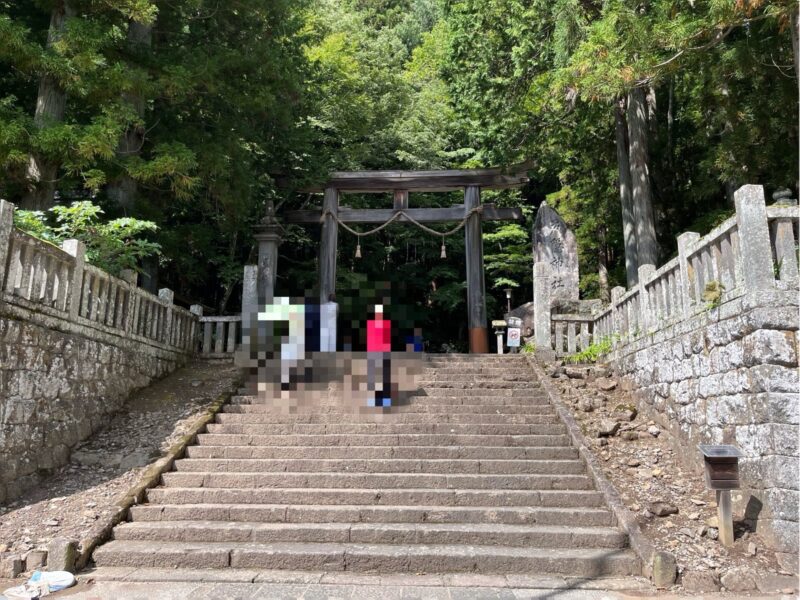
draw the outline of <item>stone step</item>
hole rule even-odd
[[[523,374],[527,375],[535,380],[536,376],[528,365],[517,364],[504,367],[496,367],[472,364],[467,367],[458,367],[448,363],[447,366],[437,367],[432,367],[428,362],[422,369],[422,375],[429,375],[443,374],[448,375],[457,375],[463,373],[467,373],[475,375],[495,375],[502,376],[508,373],[517,374]]]
[[[459,362],[467,362],[472,363],[476,362],[489,363],[509,364],[509,365],[518,363],[527,364],[527,356],[519,353],[509,353],[501,355],[493,354],[452,353],[429,353],[422,356],[431,363],[436,362],[446,363]]]
[[[464,506],[532,507],[587,508],[604,507],[604,498],[601,493],[594,490],[548,490],[424,489],[377,488],[373,489],[329,488],[250,488],[228,489],[161,487],[147,490],[147,499],[152,504],[279,504],[306,505],[361,505],[404,506],[409,505]]]
[[[482,414],[450,412],[436,414],[415,412],[408,413],[398,408],[398,412],[386,413],[354,413],[348,415],[349,424],[366,423],[412,424],[450,423],[455,424],[548,424],[561,423],[557,414],[522,414],[486,413]],[[342,414],[282,414],[277,412],[269,413],[223,413],[216,414],[216,422],[220,424],[338,424],[342,422]]]
[[[603,508],[517,507],[482,507],[347,505],[336,506],[326,505],[246,504],[185,504],[181,505],[141,505],[131,507],[131,518],[133,522],[147,521],[192,521],[196,520],[230,522],[349,523],[482,523],[564,525],[577,527],[610,526],[615,523],[611,512]]]
[[[162,542],[115,540],[95,550],[94,556],[97,566],[185,568],[255,568],[368,572],[439,573],[462,572],[491,573],[548,573],[584,577],[633,574],[639,567],[639,561],[629,549],[578,549],[522,548],[506,546],[359,544],[280,542],[263,544],[242,542],[210,543]]]
[[[566,435],[532,434],[528,435],[479,435],[449,434],[373,434],[311,435],[305,434],[279,435],[219,434],[206,433],[197,435],[199,445],[223,446],[227,445],[244,446],[417,446],[429,446],[433,445],[448,446],[555,446],[570,447],[570,438]]]
[[[430,380],[422,379],[418,380],[419,387],[427,391],[438,389],[462,390],[464,389],[481,390],[495,392],[502,390],[517,391],[524,391],[529,394],[532,391],[540,391],[540,386],[527,379],[523,380],[500,380],[489,377],[483,380],[472,380],[469,378],[455,376],[449,380]]]
[[[524,370],[530,373],[532,371],[529,364],[523,361],[506,361],[495,359],[485,359],[481,361],[469,360],[439,360],[422,363],[422,368],[439,370],[444,369],[456,370],[464,372],[468,372],[474,369],[493,369],[504,370],[508,369],[517,370]]]
[[[496,523],[455,523],[279,523],[194,521],[135,522],[122,524],[114,529],[114,539],[161,542],[247,542],[262,543],[285,542],[324,542],[367,544],[457,544],[552,548],[625,548],[628,539],[619,529],[608,527],[588,527],[553,525],[512,525]]]
[[[453,384],[468,384],[463,387],[477,387],[478,383],[481,387],[492,388],[505,387],[509,383],[518,383],[523,384],[527,387],[540,389],[539,383],[531,373],[507,373],[493,375],[470,372],[456,373],[442,373],[438,370],[434,370],[435,372],[423,374],[417,379],[422,388],[425,384],[442,385],[453,388]]]
[[[539,424],[460,424],[438,423],[354,423],[340,422],[338,423],[318,424],[266,423],[262,424],[230,423],[222,424],[214,423],[207,425],[207,432],[214,434],[277,435],[384,435],[390,434],[401,435],[445,434],[460,435],[558,435],[567,431],[563,423]]]
[[[549,403],[524,403],[496,405],[470,404],[450,405],[439,402],[433,403],[425,403],[421,401],[411,403],[404,403],[397,407],[396,411],[389,414],[430,414],[440,416],[454,413],[463,414],[496,414],[555,415],[557,410]],[[329,415],[342,419],[342,409],[337,406],[318,406],[313,408],[313,412],[300,412],[288,413],[288,409],[283,409],[265,404],[226,404],[223,408],[223,414],[291,414],[301,418],[310,415]],[[457,411],[453,408],[457,406]]]
[[[490,399],[514,398],[518,399],[523,398],[533,401],[548,402],[546,396],[540,388],[523,387],[490,388],[470,387],[459,388],[436,386],[428,386],[423,389],[425,393],[423,397],[428,398],[440,396],[449,397],[462,398],[466,396],[475,396],[480,398],[480,402],[484,403]]]
[[[190,458],[176,461],[173,468],[179,472],[269,473],[278,472],[338,472],[361,473],[392,473],[409,474],[420,473],[443,474],[546,474],[552,475],[573,474],[585,474],[585,466],[581,460],[525,460],[459,459],[397,459],[389,458],[367,459],[358,458],[340,459],[301,458],[281,459],[202,459]]]
[[[554,460],[577,459],[579,455],[577,449],[570,447],[538,447],[468,446],[314,446],[299,448],[295,446],[206,446],[201,445],[187,447],[187,457],[192,458],[267,459],[291,459],[295,458],[318,459],[453,459],[518,460],[524,459],[535,460]]]
[[[164,487],[241,488],[259,489],[264,488],[347,488],[354,489],[397,488],[524,490],[589,490],[593,488],[592,480],[585,474],[557,475],[521,474],[442,474],[420,473],[337,473],[312,472],[292,473],[288,472],[274,473],[171,472],[161,475]]]
[[[445,389],[433,389],[422,393],[403,397],[399,401],[401,406],[444,404],[510,405],[551,406],[548,397],[542,393],[533,391],[501,389],[492,391],[483,389],[474,390],[456,390],[444,388]],[[287,404],[285,400],[272,398],[268,400],[252,395],[236,395],[231,398],[231,404],[262,405],[273,407]],[[334,407],[329,410],[341,410]]]

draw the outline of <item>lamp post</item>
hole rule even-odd
[[[510,313],[511,311],[511,300],[512,288],[505,288],[504,290],[506,295],[507,301],[507,312]]]
[[[282,240],[279,222],[276,217],[273,201],[268,199],[266,206],[265,215],[255,227],[254,237],[258,243],[257,291],[259,303],[271,303],[273,299],[277,272],[278,248]]]

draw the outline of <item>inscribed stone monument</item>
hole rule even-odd
[[[551,293],[551,301],[555,304],[579,299],[579,274],[577,244],[575,236],[555,210],[543,202],[537,212],[532,234],[534,263],[541,262],[547,263],[550,267],[551,273],[550,281]]]

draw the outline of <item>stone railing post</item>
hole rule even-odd
[[[123,269],[120,273],[120,278],[130,286],[126,291],[128,295],[127,311],[121,324],[122,330],[129,333],[133,331],[134,317],[138,308],[138,304],[136,299],[136,295],[133,290],[137,287],[138,279],[138,273],[132,269]]]
[[[774,242],[776,265],[779,279],[783,281],[797,279],[799,274],[796,246],[793,223],[795,219],[789,218],[777,218],[770,223],[772,238]],[[790,190],[780,190],[773,194],[774,206],[789,207],[797,207],[797,199],[792,199]]]
[[[656,316],[654,308],[651,304],[649,295],[646,288],[645,283],[651,280],[656,269],[654,265],[648,264],[638,266],[639,305],[640,330],[644,334],[648,333],[649,329],[656,326]]]
[[[158,290],[158,298],[167,303],[168,303],[162,336],[162,340],[168,345],[172,345],[172,333],[173,315],[172,306],[174,302],[174,292],[166,287]]]
[[[193,353],[197,353],[198,351],[200,329],[200,323],[199,319],[203,316],[203,305],[196,304],[190,305],[189,309],[190,313],[198,317],[192,321],[192,325],[190,349]]]
[[[537,352],[541,350],[548,353],[552,351],[551,328],[551,272],[549,264],[542,262],[536,262],[533,270],[534,284],[534,324],[535,344]]]
[[[700,299],[696,297],[697,292],[694,285],[695,275],[689,262],[689,256],[696,246],[700,238],[699,234],[695,232],[684,232],[677,237],[679,269],[680,275],[680,283],[681,289],[680,293],[684,318],[688,318],[692,315],[694,303]]]
[[[626,292],[626,288],[621,286],[617,286],[611,289],[611,302],[612,312],[611,316],[612,326],[612,339],[615,333],[621,339],[624,337],[623,326],[622,314],[619,308],[619,302],[621,298]]]
[[[775,279],[767,215],[763,187],[759,185],[745,185],[735,192],[735,203],[738,228],[740,271],[744,287],[747,292],[771,288],[774,284]]]
[[[13,229],[14,204],[4,200],[0,200],[0,295],[2,295],[8,271],[8,258],[11,242],[11,237]]]
[[[130,285],[136,287],[138,280],[138,274],[135,270],[131,269],[123,269],[118,277]]]
[[[83,291],[83,277],[85,262],[85,246],[83,242],[75,239],[69,239],[62,242],[62,249],[68,254],[74,257],[74,265],[71,283],[69,293],[69,318],[74,321],[80,314],[80,310]]]

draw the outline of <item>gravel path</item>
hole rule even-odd
[[[70,463],[58,470],[38,488],[7,505],[0,505],[0,552],[10,552],[24,556],[32,550],[45,550],[50,539],[62,537],[79,541],[88,539],[106,527],[115,511],[115,503],[132,487],[137,484],[142,471],[178,440],[219,395],[235,387],[239,371],[228,362],[197,361],[179,370],[158,382],[135,393],[106,428],[96,433],[73,450]]]

